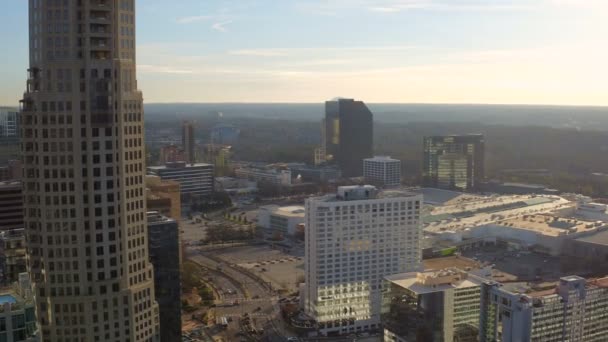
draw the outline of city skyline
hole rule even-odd
[[[566,105],[608,105],[603,82],[608,73],[601,65],[608,55],[608,49],[602,43],[608,29],[602,22],[602,10],[608,9],[607,2],[590,0],[487,1],[463,0],[375,0],[287,1],[277,4],[267,0],[198,2],[191,0],[171,4],[158,0],[138,4],[140,88],[146,93],[146,102],[317,102],[338,96],[361,98],[369,102],[549,104]],[[1,38],[11,49],[0,68],[4,81],[0,86],[0,105],[16,106],[23,89],[23,71],[27,66],[27,2],[10,1],[1,15]]]

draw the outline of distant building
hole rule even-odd
[[[32,293],[30,280],[27,273],[21,273],[18,277],[18,281],[14,283],[12,287],[0,289],[0,341],[13,342],[39,342],[36,320],[34,299]]]
[[[608,335],[608,324],[605,316],[608,311],[608,278],[589,280],[576,276],[569,276],[561,278],[556,288],[536,292],[518,293],[505,287],[498,283],[487,283],[482,286],[480,325],[480,342],[557,341],[604,341]]]
[[[425,186],[449,189],[467,190],[469,191],[478,189],[485,176],[485,145],[484,136],[480,134],[473,134],[469,135],[457,135],[424,137],[423,179]]]
[[[250,195],[256,193],[258,190],[257,186],[257,182],[246,179],[242,179],[230,177],[215,177],[215,183],[214,188],[216,192],[225,192],[231,195]]]
[[[184,162],[178,162],[174,163],[168,163],[164,166],[154,166],[146,168],[150,174],[158,176],[163,180],[170,180],[175,181],[180,184],[180,188],[182,201],[195,197],[207,197],[212,195],[213,191],[214,178],[213,173],[213,165],[204,163],[192,164],[188,164]]]
[[[299,289],[304,312],[317,322],[320,333],[325,335],[346,334],[381,328],[382,278],[391,274],[415,271],[419,269],[421,261],[420,240],[422,236],[422,225],[420,219],[421,196],[401,191],[387,191],[379,192],[377,188],[368,185],[339,187],[336,194],[306,199],[305,270],[305,284]]]
[[[297,226],[305,222],[305,208],[301,206],[280,207],[276,205],[261,206],[258,211],[258,225],[262,227],[272,234],[277,233],[283,236],[294,236],[297,230]]]
[[[211,130],[211,141],[213,144],[226,145],[231,145],[235,144],[238,140],[240,132],[238,128],[228,124],[221,123],[214,126]]]
[[[294,177],[299,178],[304,182],[326,183],[335,182],[341,178],[341,172],[339,168],[332,166],[309,166],[305,164],[290,164],[289,167]]]
[[[363,102],[350,99],[339,99],[326,102],[325,125],[325,138],[323,139],[325,155],[325,159],[331,163],[335,163],[339,166],[344,177],[358,177],[363,175],[363,159],[369,158],[373,157],[373,114]]]
[[[171,144],[164,146],[159,149],[159,163],[164,166],[166,163],[177,162],[186,162],[186,156],[183,148],[179,146]]]
[[[520,195],[525,194],[542,194],[557,195],[561,192],[559,190],[547,188],[545,185],[536,184],[518,183],[510,182],[488,181],[480,184],[480,188],[485,192],[489,192],[503,194],[516,194]]]
[[[0,107],[0,140],[8,138],[17,139],[19,136],[19,111],[15,108]]]
[[[150,259],[154,269],[155,298],[159,306],[160,318],[160,341],[181,341],[181,289],[180,266],[180,235],[177,221],[166,217],[156,212],[147,212],[148,224],[148,239]]]
[[[22,183],[19,181],[7,181],[3,182],[0,182],[0,230],[7,230],[11,229],[24,228],[24,213],[23,204]]]
[[[224,176],[230,173],[231,166],[230,164],[232,153],[232,147],[227,145],[207,144],[203,146],[203,158],[205,162],[209,163],[214,165],[215,175],[219,177]]]
[[[194,123],[186,121],[182,126],[182,144],[185,155],[185,161],[191,164],[195,164],[197,159],[196,156],[195,131],[194,127]]]
[[[247,179],[261,183],[271,184],[278,186],[290,186],[292,183],[292,177],[291,170],[285,169],[275,168],[271,166],[264,167],[248,166],[243,166],[235,170],[235,174],[237,178]]]
[[[180,185],[178,182],[170,180],[161,180],[159,176],[146,175],[146,195],[147,209],[150,211],[156,211],[179,222],[181,219],[181,194]]]
[[[19,229],[13,229],[0,232],[0,240],[2,244],[2,250],[1,254],[3,258],[4,270],[4,282],[12,283],[18,280],[21,273],[27,272],[26,265],[26,256],[25,235],[24,228]]]
[[[366,180],[374,184],[378,184],[386,186],[397,186],[401,184],[401,161],[392,158],[388,156],[377,156],[373,158],[364,159],[363,163],[364,169],[364,176]]]
[[[481,292],[481,285],[487,280],[458,269],[446,269],[438,271],[430,271],[419,273],[414,272],[394,275],[386,277],[383,308],[384,342],[429,341],[458,342],[476,342],[478,340]]]
[[[22,176],[22,164],[20,160],[8,160],[5,166],[0,166],[0,182],[5,181],[16,181],[21,180]]]

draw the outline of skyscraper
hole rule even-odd
[[[181,288],[180,265],[180,240],[179,227],[177,221],[166,217],[156,212],[147,212],[148,222],[149,246],[150,258],[155,270],[155,292],[160,312],[161,342],[168,341],[181,341]]]
[[[31,275],[42,341],[157,341],[159,334],[158,307],[155,301],[153,268],[149,261],[145,200],[145,165],[142,93],[137,89],[135,52],[135,2],[130,0],[51,1],[31,0],[29,4],[30,52],[29,76],[21,107],[24,206],[28,261],[28,269]]]
[[[196,163],[196,152],[195,148],[196,148],[195,142],[194,131],[194,123],[187,121],[185,121],[182,126],[182,145],[184,150],[186,161],[187,163],[192,164]]]
[[[484,136],[480,134],[464,135],[434,136],[424,138],[423,183],[427,186],[447,189],[464,190],[476,190],[485,177],[484,167],[485,155],[485,145]]]
[[[323,139],[325,154],[325,159],[329,162],[334,162],[338,164],[344,177],[358,177],[363,175],[363,159],[373,157],[373,114],[362,101],[355,101],[351,99],[338,99],[326,102],[325,131],[325,139]]]
[[[339,187],[337,194],[307,199],[306,204],[305,220],[306,224],[305,245],[305,283],[299,292],[303,298],[304,312],[317,321],[320,332],[327,335],[351,333],[380,328],[383,277],[392,274],[416,271],[420,266],[421,258],[420,241],[422,234],[420,211],[422,196],[400,191],[388,191],[380,192],[372,185]]]

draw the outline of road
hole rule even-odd
[[[237,341],[241,340],[240,331],[240,325],[244,320],[245,313],[249,316],[249,320],[256,331],[264,331],[257,337],[262,341],[281,342],[286,340],[285,336],[289,334],[275,321],[280,320],[280,312],[278,304],[278,296],[271,291],[266,286],[235,268],[223,262],[219,262],[213,258],[204,254],[199,250],[189,250],[189,259],[211,270],[217,270],[212,279],[217,288],[222,290],[223,296],[214,309],[215,317],[222,317],[231,318],[227,329],[223,331],[210,331],[227,341]],[[233,305],[236,299],[239,304]]]

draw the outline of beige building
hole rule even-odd
[[[157,341],[159,334],[158,306],[155,301],[153,268],[149,261],[146,214],[143,97],[137,87],[135,39],[135,0],[46,1],[31,0],[29,4],[30,52],[27,85],[21,107],[24,209],[29,272],[31,276],[41,341],[107,341],[116,342]]]
[[[179,222],[181,218],[181,200],[180,185],[178,182],[170,180],[161,180],[159,176],[147,175],[146,178],[146,199],[148,211],[158,211],[163,215],[171,218]]]
[[[479,329],[481,286],[486,279],[468,273],[459,269],[451,268],[438,271],[415,272],[393,275],[385,278],[385,291],[383,295],[383,308],[384,342],[403,342],[420,340],[429,341],[460,342],[476,342]]]

